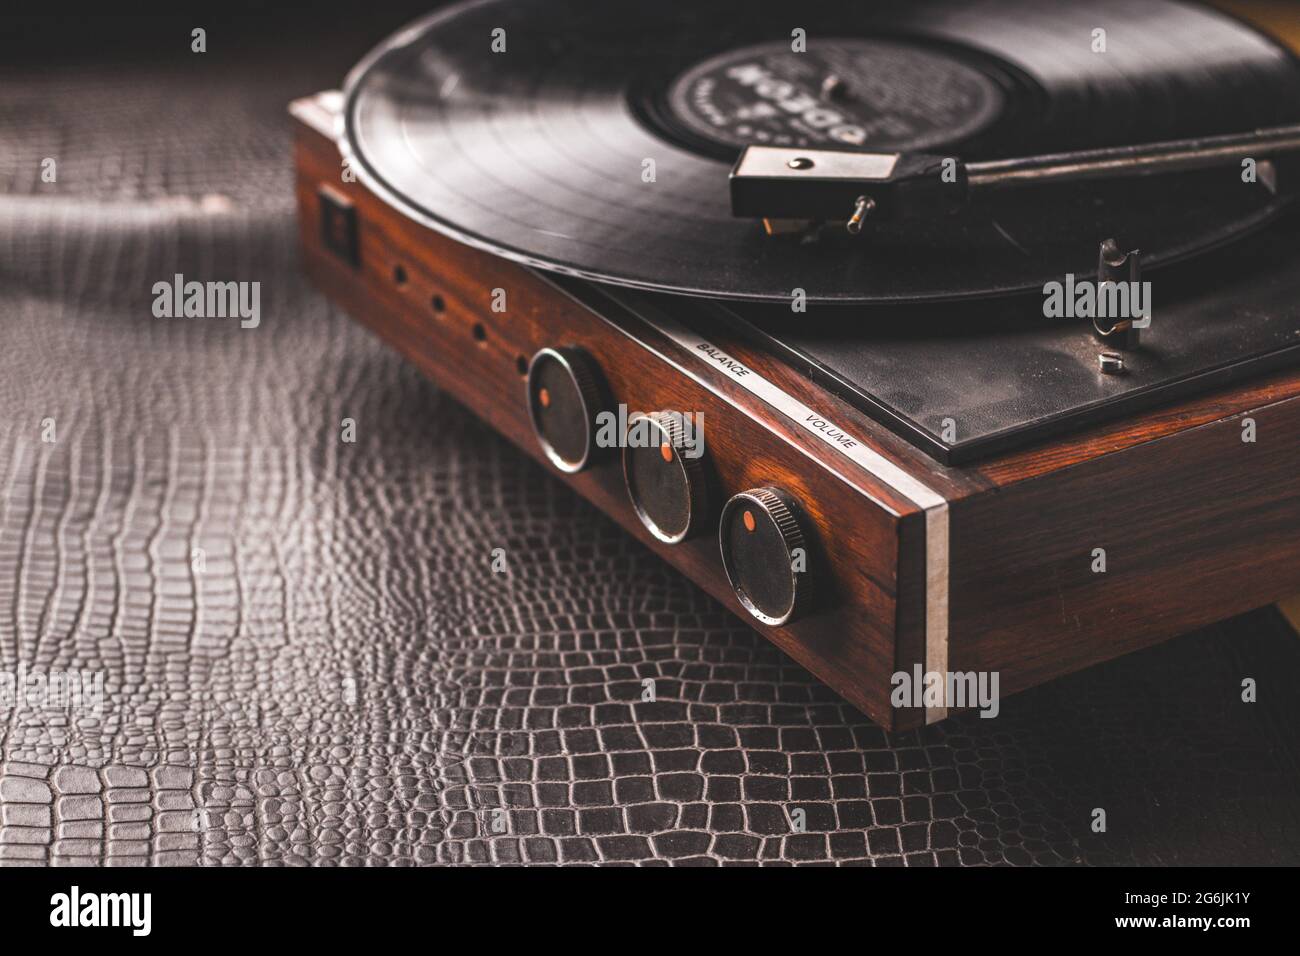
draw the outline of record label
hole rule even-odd
[[[677,118],[695,133],[720,143],[740,148],[753,143],[784,146],[817,147],[851,146],[892,150],[918,150],[966,139],[998,119],[1004,100],[995,81],[956,58],[930,48],[878,40],[818,38],[803,52],[793,52],[789,43],[779,42],[743,47],[706,60],[681,75],[671,86],[668,100]]]

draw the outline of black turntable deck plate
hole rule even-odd
[[[1139,349],[1123,353],[1127,371],[1115,376],[1100,372],[1097,355],[1108,348],[1095,339],[1088,319],[1044,319],[1041,293],[955,307],[918,304],[901,307],[810,306],[807,314],[793,314],[789,307],[751,304],[716,306],[734,326],[945,463],[962,463],[1088,423],[1117,418],[1177,397],[1222,385],[1246,375],[1300,361],[1300,215],[1290,215],[1259,234],[1211,254],[1209,258],[1152,272],[1152,321]],[[945,419],[952,419],[956,439],[944,441]]]

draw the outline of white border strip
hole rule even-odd
[[[744,364],[657,310],[653,318],[646,315],[647,309],[637,306],[636,313],[704,363],[718,370],[813,435],[922,508],[926,524],[926,549],[925,670],[946,675],[948,668],[949,570],[949,512],[947,500],[940,494],[778,387]],[[926,723],[933,723],[947,716],[947,707],[926,708]]]

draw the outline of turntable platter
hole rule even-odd
[[[1067,272],[1091,274],[1101,239],[1114,236],[1126,248],[1141,248],[1146,268],[1174,262],[1267,222],[1283,204],[1264,189],[1243,190],[1235,171],[1187,174],[1162,183],[1059,189],[1049,199],[973,204],[958,215],[805,242],[777,239],[730,214],[726,176],[741,145],[757,143],[948,151],[967,160],[1220,134],[1300,120],[1300,73],[1290,55],[1261,34],[1213,10],[1161,0],[1149,3],[1018,0],[991,6],[932,1],[882,12],[833,4],[711,4],[667,9],[576,0],[480,0],[425,18],[370,55],[348,80],[343,148],[361,181],[417,220],[465,242],[535,267],[632,287],[725,298],[788,300],[801,289],[809,301],[857,303],[970,298],[1037,288]]]

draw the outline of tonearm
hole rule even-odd
[[[1253,164],[1253,177],[1276,193],[1278,186],[1272,159],[1300,152],[1300,125],[1260,129],[1249,133],[968,163],[943,155],[750,146],[743,151],[729,176],[733,216],[764,219],[770,232],[781,231],[781,223],[843,222],[850,233],[858,234],[866,220],[916,217],[954,208],[980,193],[1029,187],[1169,174],[1221,166]]]

